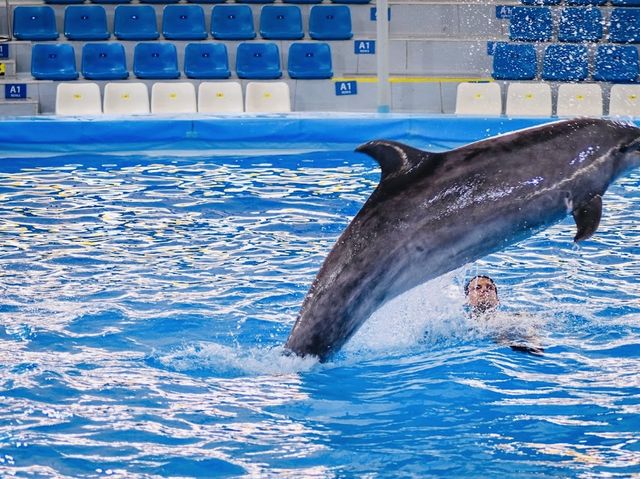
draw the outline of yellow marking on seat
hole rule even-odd
[[[169,94],[169,98],[172,100],[176,100],[177,98],[177,94],[173,92]]]
[[[475,99],[479,100],[483,98],[483,95],[479,93],[476,93],[474,96]]]
[[[222,92],[216,92],[216,95],[214,95],[218,98],[222,98],[224,97],[224,93]]]
[[[80,100],[82,97],[82,95],[78,93],[75,93],[74,92],[73,97],[76,100]]]
[[[129,100],[130,99],[130,95],[127,93],[125,93],[121,95],[121,99],[125,100]]]
[[[530,100],[532,100],[534,97],[534,95],[530,93],[525,95],[525,99]]]
[[[637,99],[637,95],[635,94],[630,94],[628,97],[629,100],[635,100]]]
[[[576,95],[576,97],[575,98],[580,101],[583,101],[585,99],[584,95]]]
[[[272,96],[273,95],[269,92],[265,92],[263,95],[264,98],[271,98]]]

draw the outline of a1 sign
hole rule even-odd
[[[375,40],[354,40],[354,54],[375,54]]]
[[[9,56],[9,45],[5,43],[0,43],[0,58],[8,58]]]
[[[336,96],[354,95],[358,94],[357,93],[357,81],[339,81],[335,83],[336,91]]]
[[[5,99],[25,99],[27,92],[27,84],[5,84]]]
[[[371,7],[370,12],[370,20],[373,21],[377,21],[377,8],[375,7]],[[391,21],[391,8],[389,7],[387,11],[388,15],[387,14],[388,20],[389,21]]]

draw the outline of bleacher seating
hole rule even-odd
[[[636,43],[640,42],[640,8],[614,8],[611,12],[609,19],[608,26],[609,41],[617,43]]]
[[[40,80],[56,80],[60,81],[73,80],[77,79],[79,75],[76,68],[75,53],[73,46],[69,43],[55,44],[48,43],[46,44],[37,44],[33,46],[32,51],[31,73],[34,78]]]
[[[193,84],[189,82],[172,82],[168,83],[162,82],[153,83],[151,95],[151,113],[168,114],[191,113],[197,112],[196,92]]]
[[[132,40],[141,41],[158,39],[159,35],[154,7],[150,5],[129,5],[123,6],[121,5],[115,8],[114,21],[114,34],[120,40]]]
[[[457,88],[455,113],[461,115],[499,116],[502,112],[502,98],[500,85],[496,83],[480,83],[464,82],[459,84]]]
[[[19,40],[41,41],[52,40],[56,40],[59,36],[56,25],[55,13],[52,7],[46,6],[17,6],[13,12],[13,36]]]
[[[546,7],[521,7],[513,7],[511,12],[509,36],[511,40],[526,41],[549,41],[552,36],[553,26],[551,9]]]
[[[594,6],[605,5],[607,2],[607,0],[565,0],[565,4],[569,6]]]
[[[66,7],[64,17],[64,35],[68,40],[81,41],[98,41],[110,39],[110,33],[107,24],[107,18],[105,9],[101,6],[97,5],[92,5],[82,6],[75,5]]]
[[[309,15],[309,34],[312,39],[317,40],[347,40],[352,38],[352,24],[350,10],[348,6],[344,5],[334,5],[320,6],[316,5],[311,7]]]
[[[211,15],[211,33],[214,38],[220,40],[253,40],[256,36],[251,8],[247,5],[217,5],[213,7]]]
[[[574,84],[569,83],[558,86],[557,107],[557,114],[560,117],[575,116],[601,116],[603,113],[603,105],[602,90],[599,84]]]
[[[116,80],[128,78],[129,74],[126,64],[125,50],[122,44],[109,42],[102,42],[98,43],[88,43],[83,46],[82,53],[81,71],[84,78],[95,80]]]
[[[291,79],[327,79],[333,76],[330,44],[323,42],[307,42],[303,43],[297,42],[290,45],[288,53],[288,73]]]
[[[236,53],[236,72],[239,78],[246,79],[279,79],[282,75],[279,50],[276,43],[268,42],[243,42],[238,45]]]
[[[546,83],[536,82],[527,82],[521,83],[515,82],[508,84],[506,104],[506,116],[513,116],[536,117],[548,117],[552,115],[552,97],[550,85]]]
[[[556,44],[552,44],[545,49],[542,72],[542,79],[550,81],[579,81],[586,80],[589,74],[588,69],[588,50],[586,46],[582,45]]]
[[[290,92],[287,82],[249,82],[246,87],[245,98],[245,111],[252,113],[285,113],[291,111]]]
[[[59,4],[65,5],[74,4],[80,4],[84,3],[85,0],[45,0],[45,3],[54,5]],[[99,3],[97,2],[93,1],[95,2],[93,3]]]
[[[561,2],[561,0],[521,0],[522,5],[529,5],[534,6],[532,5],[540,6],[544,5],[546,6],[555,5],[559,5]]]
[[[597,41],[601,39],[603,35],[603,19],[601,10],[597,8],[581,7],[568,7],[561,11],[558,30],[558,41],[563,42],[574,42]]]
[[[609,111],[609,115],[614,116],[640,116],[640,85],[625,85],[617,84],[612,86],[610,92]]]
[[[165,42],[149,42],[137,44],[134,50],[133,70],[136,77],[143,79],[175,79],[180,77],[180,72],[178,68],[177,51],[174,44]]]
[[[611,4],[615,6],[634,6],[636,7],[640,6],[640,0],[611,0]]]
[[[618,83],[633,82],[638,79],[639,71],[639,60],[638,51],[635,46],[625,45],[598,45],[595,56],[593,79],[597,81],[611,82]]]
[[[514,43],[498,42],[495,46],[495,50],[493,56],[493,78],[499,80],[531,80],[535,78],[537,73],[537,57],[535,48],[533,44],[518,44]]]
[[[186,46],[184,60],[184,70],[185,74],[188,78],[201,79],[225,79],[230,77],[227,49],[225,43],[202,42],[204,43],[191,43]]]
[[[260,34],[262,38],[272,40],[295,40],[302,39],[304,36],[301,11],[299,7],[295,5],[266,5],[261,8],[259,25]]]
[[[103,110],[105,114],[121,115],[140,114],[148,114],[150,111],[150,106],[148,88],[144,83],[136,82],[118,82],[116,83],[107,83],[104,89]]]
[[[198,93],[198,111],[201,113],[240,113],[244,111],[244,102],[240,83],[236,82],[203,82],[199,84]]]
[[[72,83],[61,83],[57,85],[56,94],[56,102],[55,111],[57,115],[91,115],[102,114],[102,104],[99,86],[95,83],[91,83],[71,82]]]
[[[164,38],[168,40],[204,40],[208,36],[205,24],[205,16],[203,8],[198,5],[169,5],[164,8],[162,24],[162,30]]]

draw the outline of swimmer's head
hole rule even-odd
[[[499,303],[496,284],[489,276],[479,275],[470,279],[465,285],[464,289],[467,302],[474,312],[483,313],[497,308]]]

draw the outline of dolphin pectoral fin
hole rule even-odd
[[[599,195],[595,195],[590,201],[575,208],[572,213],[578,229],[576,236],[574,238],[574,242],[578,242],[587,239],[593,235],[597,229],[602,215],[602,197]]]

